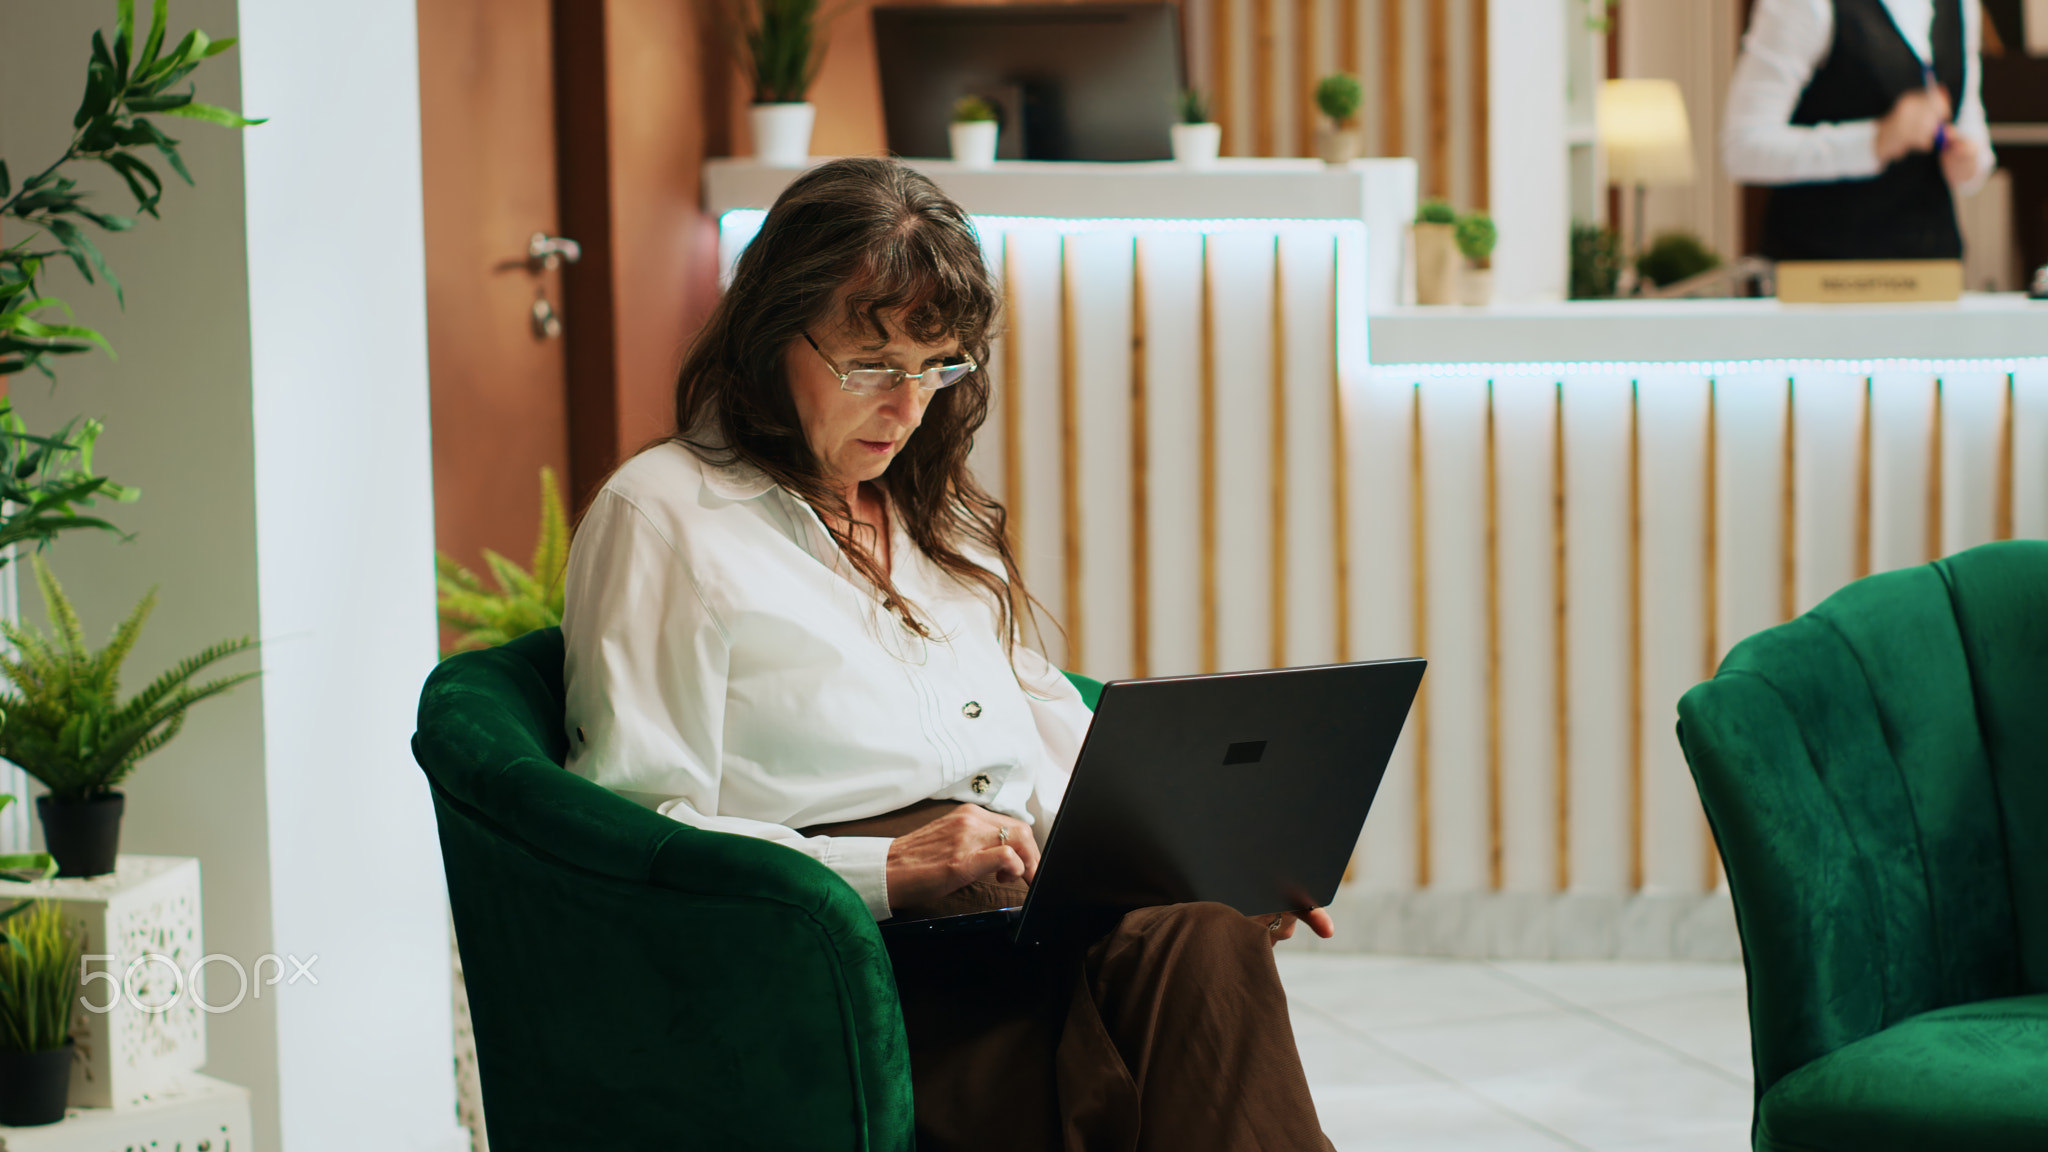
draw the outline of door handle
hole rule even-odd
[[[552,270],[564,263],[574,264],[581,258],[581,246],[572,239],[548,236],[543,232],[534,232],[530,238],[527,252],[528,260],[539,265],[542,270]]]

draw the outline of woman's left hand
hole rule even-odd
[[[1334,935],[1334,922],[1326,909],[1316,908],[1303,913],[1281,913],[1276,915],[1252,917],[1268,928],[1270,938],[1274,943],[1291,938],[1298,923],[1305,922],[1319,937],[1327,939]]]

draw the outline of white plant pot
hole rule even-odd
[[[750,113],[756,161],[764,165],[778,167],[804,167],[808,162],[815,110],[810,102],[789,103],[758,103],[751,106]]]
[[[953,160],[963,168],[986,169],[993,166],[996,155],[999,123],[991,120],[954,122],[949,125],[950,144]]]
[[[1460,296],[1459,303],[1470,306],[1485,306],[1492,302],[1494,273],[1491,268],[1468,267],[1463,269],[1459,287]]]
[[[1175,161],[1191,167],[1210,166],[1217,160],[1220,148],[1221,131],[1219,123],[1205,122],[1201,123],[1177,123],[1170,126],[1172,156]]]

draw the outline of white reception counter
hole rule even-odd
[[[2013,294],[1968,294],[1960,302],[1849,306],[1782,304],[1773,299],[1577,301],[1478,308],[1448,307],[1374,309],[1370,322],[1371,360],[1374,364],[1503,364],[1609,362],[1659,363],[1788,360],[1868,361],[1902,359],[1948,361],[2048,356],[2048,303]]]

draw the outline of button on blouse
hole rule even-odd
[[[1014,668],[998,637],[996,612],[984,591],[962,585],[929,562],[892,520],[892,581],[925,618],[934,640],[919,638],[892,615],[841,554],[813,510],[751,468],[707,466],[684,446],[670,442],[636,456],[615,473],[580,522],[570,549],[564,622],[570,769],[693,827],[770,839],[817,858],[852,884],[878,919],[887,918],[886,838],[803,836],[794,829],[875,816],[930,797],[976,803],[1043,827],[1059,803],[1091,714],[1075,690],[1043,657],[1019,645]]]

